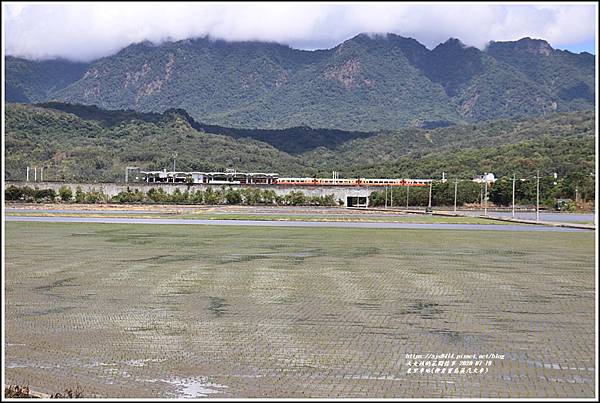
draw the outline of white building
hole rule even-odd
[[[477,176],[473,178],[473,182],[479,183],[483,183],[485,182],[490,183],[494,183],[496,180],[495,175],[492,173],[486,173],[483,175]]]

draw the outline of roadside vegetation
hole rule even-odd
[[[285,206],[343,206],[343,200],[336,200],[333,194],[322,196],[309,196],[300,191],[294,191],[284,196],[278,195],[272,190],[252,188],[233,189],[225,187],[194,190],[192,186],[183,187],[170,193],[159,187],[149,189],[147,192],[129,188],[112,197],[106,194],[100,189],[85,191],[79,186],[74,189],[66,185],[61,186],[58,190],[10,185],[5,190],[5,200],[13,202],[44,203],[104,204],[108,203],[129,204],[217,205],[244,205],[251,206],[262,205]],[[578,189],[580,202],[576,204],[574,200],[567,198],[573,192],[564,181],[543,179],[540,183],[540,207],[570,212],[593,207],[585,188]],[[404,207],[408,205],[412,207],[426,207],[429,203],[429,187],[402,187],[372,192],[369,199],[369,206],[376,207],[385,206]],[[474,205],[481,205],[484,197],[484,184],[466,181],[457,183],[457,206]],[[510,206],[512,202],[512,181],[505,177],[488,186],[488,206]],[[454,206],[454,181],[446,182],[434,182],[432,190],[432,206]],[[536,183],[532,180],[515,182],[515,204],[521,206],[531,206],[536,204]]]
[[[79,185],[74,191],[68,186],[62,186],[57,193],[52,189],[38,189],[27,186],[21,187],[11,185],[5,189],[5,201],[15,201],[44,203],[52,203],[56,202],[86,204],[116,203],[131,204],[157,204],[240,205],[315,206],[337,206],[338,202],[332,194],[324,196],[308,196],[299,191],[294,191],[284,196],[278,195],[272,190],[251,188],[237,189],[229,189],[224,187],[216,189],[210,188],[204,190],[195,190],[188,188],[184,190],[176,189],[171,195],[160,188],[152,188],[146,192],[141,191],[137,189],[133,190],[129,188],[112,197],[106,194],[101,190],[92,189],[86,192]]]
[[[4,394],[5,398],[55,398],[59,399],[70,398],[83,398],[84,396],[83,392],[78,386],[74,389],[70,388],[66,389],[62,392],[58,392],[53,394],[48,395],[31,391],[28,385],[23,386],[21,385],[7,385],[4,389]]]
[[[578,206],[592,205],[594,200],[594,177],[581,175],[576,177],[562,178],[556,179],[552,176],[540,177],[540,206],[547,208],[555,208],[565,211],[575,211],[578,207],[575,202],[576,198],[580,202]],[[399,188],[387,188],[387,204],[385,190],[373,192],[370,197],[369,204],[373,206],[393,206],[407,206],[407,192],[410,206],[428,206],[429,200],[429,187]],[[505,176],[488,185],[488,205],[503,206],[512,206],[512,178]],[[470,181],[459,181],[457,187],[457,206],[462,206],[466,204],[481,204],[485,197],[484,184]],[[527,180],[515,180],[515,204],[531,206],[536,204],[537,187],[535,178],[528,178]],[[434,182],[432,186],[432,206],[453,206],[455,185],[453,179],[445,182]]]

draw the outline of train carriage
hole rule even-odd
[[[143,181],[151,183],[157,182],[174,183],[185,183],[202,184],[225,185],[274,185],[297,186],[360,186],[375,187],[380,186],[384,187],[395,186],[430,186],[431,179],[376,178],[349,178],[345,179],[337,178],[293,177],[280,177],[275,173],[242,173],[233,171],[221,172],[169,172],[164,170],[162,171],[140,171]]]

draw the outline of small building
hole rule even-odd
[[[482,175],[475,176],[472,181],[478,183],[486,183],[484,182],[490,183],[494,183],[496,180],[495,175],[492,173],[486,173]]]

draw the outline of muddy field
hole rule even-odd
[[[595,388],[594,339],[594,232],[516,232],[323,228],[289,228],[6,222],[5,293],[5,367],[7,384],[28,384],[35,390],[50,393],[79,386],[87,396],[138,397],[593,397]],[[455,354],[454,358],[410,359],[407,354]],[[450,368],[462,368],[465,373],[448,373]],[[485,369],[485,373],[469,373],[468,369]],[[476,355],[459,359],[458,354]]]

